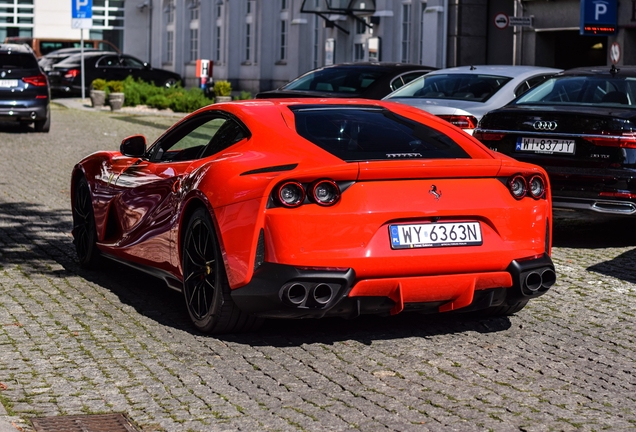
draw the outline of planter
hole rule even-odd
[[[116,111],[121,109],[123,105],[125,97],[125,93],[118,93],[114,92],[109,94],[109,104],[111,108],[112,111]]]
[[[92,105],[92,107],[97,108],[101,108],[105,103],[106,96],[106,92],[102,90],[91,90],[90,93],[90,97]]]
[[[215,98],[215,102],[218,103],[226,102],[230,102],[232,101],[232,97],[230,96],[216,96]]]

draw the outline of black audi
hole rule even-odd
[[[595,211],[603,213],[636,215],[636,66],[615,67],[604,66],[571,69],[554,76],[502,108],[490,112],[482,118],[473,135],[490,148],[522,161],[540,165],[548,172],[554,207]],[[532,185],[519,185],[528,188]]]

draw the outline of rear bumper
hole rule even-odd
[[[592,211],[602,213],[620,215],[636,215],[636,200],[617,199],[597,198],[578,198],[553,196],[553,207],[556,208]]]
[[[257,316],[271,318],[318,318],[326,316],[355,317],[362,314],[391,315],[407,310],[416,310],[426,312],[447,312],[455,310],[475,310],[506,303],[513,304],[522,299],[538,297],[546,293],[556,280],[554,266],[549,256],[545,255],[540,258],[520,261],[513,260],[505,271],[463,274],[355,280],[355,270],[338,271],[306,270],[286,265],[265,263],[255,273],[251,283],[232,291],[233,300],[243,311]]]
[[[42,120],[46,119],[49,113],[49,99],[44,100],[43,98],[42,103],[38,102],[31,104],[23,104],[20,106],[11,106],[13,107],[0,106],[0,117],[4,120],[29,121]]]

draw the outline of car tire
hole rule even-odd
[[[34,122],[34,130],[37,132],[41,132],[48,133],[50,130],[51,119],[50,115],[48,115],[45,120],[38,120]]]
[[[193,214],[187,224],[182,246],[183,291],[187,309],[193,324],[200,331],[211,334],[234,333],[255,330],[264,320],[244,313],[236,306],[231,297],[229,284],[221,252],[210,215],[205,208],[199,208]]]
[[[82,176],[77,182],[74,189],[73,207],[72,211],[73,223],[73,228],[72,233],[79,263],[82,268],[92,269],[96,267],[99,261],[100,254],[96,244],[97,238],[96,227],[92,202],[89,186],[87,180]]]

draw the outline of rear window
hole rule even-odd
[[[282,87],[286,90],[307,90],[324,92],[360,94],[387,71],[383,69],[359,67],[335,67],[333,68],[327,68],[312,72],[293,81]]]
[[[433,128],[398,115],[385,109],[374,107],[356,107],[332,105],[305,105],[289,107],[294,112],[297,132],[303,137],[334,155],[348,162],[375,160],[418,159],[446,159],[469,158],[468,154],[452,139]]]
[[[498,91],[508,82],[513,78],[508,77],[478,74],[441,74],[431,75],[429,74],[408,84],[397,91],[391,94],[391,98],[402,98],[406,97],[444,99],[466,100],[484,102]]]
[[[629,108],[636,107],[636,78],[632,77],[588,76],[563,76],[552,78],[540,85],[529,91],[513,103],[519,105],[530,104],[569,105],[573,104],[580,105],[612,105]]]
[[[5,53],[0,53],[0,68],[5,69],[37,69],[38,65],[37,61],[33,55],[13,53],[9,54]]]

